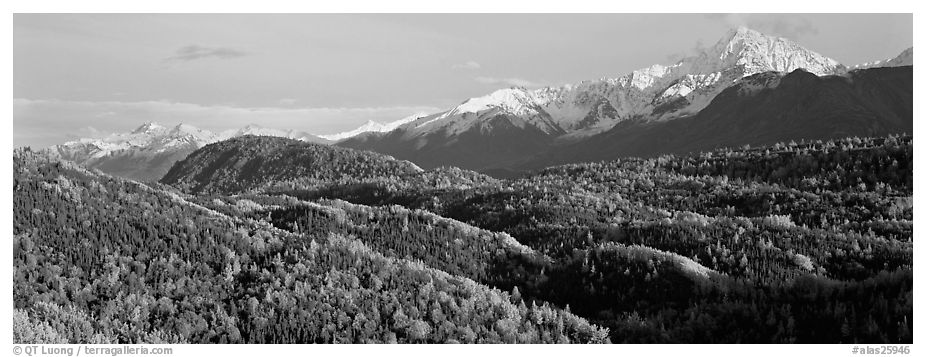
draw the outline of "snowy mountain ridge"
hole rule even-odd
[[[413,137],[439,132],[452,136],[466,131],[499,115],[515,117],[514,125],[532,125],[553,136],[564,135],[586,136],[604,131],[624,120],[663,121],[693,114],[704,108],[718,93],[742,78],[767,71],[788,72],[800,68],[818,75],[836,74],[846,69],[839,63],[784,38],[770,36],[742,27],[728,32],[713,46],[669,66],[657,64],[620,77],[580,82],[576,84],[530,90],[520,87],[499,89],[485,96],[472,98],[446,111],[430,115],[401,126]]]
[[[287,131],[262,127],[252,124],[240,129],[216,133],[187,124],[179,124],[171,128],[155,122],[148,122],[128,133],[116,133],[100,138],[84,138],[71,141],[44,149],[51,155],[93,168],[98,168],[104,171],[126,177],[143,180],[157,179],[176,161],[183,158],[189,153],[205,145],[243,135],[277,136],[318,143],[328,143],[324,140],[305,132],[292,130]]]
[[[172,150],[178,147],[189,146],[200,147],[215,142],[243,135],[276,136],[308,141],[313,135],[300,131],[291,130],[287,131],[262,127],[252,124],[240,129],[227,130],[220,133],[216,133],[187,124],[182,123],[172,127],[168,127],[156,122],[148,122],[128,133],[114,133],[102,138],[82,138],[49,148],[62,153],[74,147],[96,147],[91,157],[102,157],[119,151],[137,149],[158,153]]]
[[[861,64],[850,67],[850,70],[869,68],[884,67],[913,66],[913,46],[905,50],[895,57],[890,59],[871,62]]]
[[[427,115],[427,113],[416,113],[404,118],[391,122],[383,124],[372,120],[367,121],[366,123],[357,128],[352,130],[333,134],[319,135],[317,136],[331,141],[336,141],[352,137],[363,133],[372,132],[388,132],[393,130],[402,125]]]

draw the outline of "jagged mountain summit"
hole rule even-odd
[[[844,69],[838,62],[802,47],[787,39],[765,35],[744,27],[729,32],[713,46],[669,66],[656,65],[616,78],[609,78],[558,87],[549,87],[532,90],[517,87],[498,90],[486,96],[470,99],[445,112],[423,118],[404,127],[414,132],[428,132],[438,129],[448,129],[449,134],[459,133],[496,114],[513,115],[549,134],[578,133],[590,134],[606,130],[618,122],[638,118],[645,120],[665,120],[695,113],[707,105],[714,96],[737,80],[754,74],[771,71],[788,73],[799,68],[817,75],[835,74]]]
[[[693,115],[705,108],[718,93],[745,77],[764,72],[788,73],[800,69],[821,76],[846,72],[846,67],[831,59],[784,38],[770,36],[742,27],[728,32],[714,45],[671,65],[655,65],[615,78],[605,78],[556,87],[546,87],[533,90],[517,87],[501,89],[482,97],[472,98],[446,111],[426,116],[403,125],[386,134],[364,134],[340,142],[342,146],[378,151],[414,161],[426,168],[449,164],[477,170],[505,166],[559,143],[577,141],[608,130],[624,122],[640,123],[663,122]]]
[[[148,122],[128,133],[117,133],[101,138],[83,138],[45,149],[51,155],[114,175],[142,181],[153,181],[161,178],[175,162],[182,159],[195,150],[211,143],[245,135],[276,136],[316,143],[331,143],[326,140],[304,132],[292,130],[288,131],[265,128],[252,124],[240,129],[216,133],[187,124],[179,124],[171,128],[155,122]]]
[[[345,139],[369,132],[377,132],[379,133],[392,131],[402,125],[418,119],[419,118],[428,115],[427,113],[417,113],[401,119],[387,123],[382,123],[371,120],[357,128],[352,130],[333,134],[319,135],[317,136],[321,138],[332,141],[337,141]]]

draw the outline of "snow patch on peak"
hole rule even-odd
[[[660,79],[666,76],[669,72],[670,68],[673,68],[674,66],[667,67],[662,65],[657,64],[650,67],[634,71],[627,76],[626,77],[625,85],[629,84],[637,89],[644,90],[652,86]]]
[[[266,136],[280,137],[293,139],[310,142],[316,142],[318,141],[316,137],[310,134],[301,131],[293,130],[285,130],[269,128],[266,128],[256,124],[250,124],[242,128],[227,130],[216,135],[215,141],[219,141],[245,135]]]
[[[719,43],[732,43],[740,41],[757,41],[763,38],[773,37],[752,29],[745,26],[740,26],[736,28],[732,28],[726,32],[724,36],[720,39]]]
[[[166,130],[166,127],[156,122],[146,122],[131,132],[132,134],[155,133],[160,133]]]
[[[459,105],[451,111],[452,114],[463,113],[477,113],[484,110],[492,108],[498,108],[509,112],[516,115],[524,114],[531,110],[533,106],[531,93],[522,87],[511,87],[497,90],[488,95],[469,99]]]
[[[657,101],[665,100],[674,97],[683,97],[688,95],[698,89],[706,87],[718,82],[721,78],[722,74],[720,71],[708,74],[687,74],[665,90],[657,99]]]
[[[224,131],[219,135],[223,140],[234,137],[246,135],[267,136],[285,136],[285,132],[281,130],[265,128],[253,123],[245,126],[245,127],[238,129],[233,129]]]
[[[687,65],[689,73],[706,73],[720,71],[726,69],[736,69],[742,72],[740,77],[768,71],[790,72],[800,68],[817,75],[825,75],[834,73],[840,66],[838,62],[802,47],[793,41],[780,37],[766,35],[760,32],[744,27],[740,27],[730,31],[713,46],[696,56],[687,58],[682,61]]]
[[[880,60],[856,65],[849,68],[850,70],[870,68],[886,67],[913,66],[913,46],[905,50],[895,57],[887,60]]]
[[[169,135],[191,135],[202,138],[212,137],[214,134],[210,132],[196,127],[188,124],[181,123],[170,130]]]
[[[383,124],[372,120],[369,120],[358,128],[348,131],[334,134],[320,135],[318,136],[327,140],[337,141],[349,138],[363,133],[372,132],[390,132],[401,126],[414,121],[429,114],[419,112],[395,121]]]

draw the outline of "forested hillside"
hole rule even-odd
[[[696,155],[610,161],[548,168],[517,180],[494,180],[468,171],[441,169],[399,177],[382,177],[365,182],[288,189],[280,185],[246,198],[255,202],[290,196],[291,203],[279,202],[249,212],[256,220],[261,216],[279,228],[295,232],[322,230],[354,235],[397,256],[407,256],[505,290],[516,288],[525,300],[555,303],[610,329],[613,342],[797,342],[910,341],[912,325],[912,137],[894,137],[782,143],[766,147],[727,149]],[[493,247],[459,238],[462,231],[429,219],[427,211],[481,229],[474,232],[504,232],[533,252],[528,255],[494,255],[508,260],[488,258]],[[324,199],[340,199],[367,206],[358,206]]]
[[[198,205],[175,193],[83,169],[71,164],[52,161],[27,149],[14,153],[14,340],[18,343],[146,343],[167,342],[222,343],[501,342],[512,343],[607,342],[607,331],[547,303],[527,304],[519,297],[428,266],[417,260],[407,260],[356,238],[321,230],[287,232],[247,216],[247,203],[241,201],[236,217]],[[500,236],[495,246],[509,247],[514,255],[522,252]]]
[[[205,147],[175,167],[164,186],[152,187],[92,172],[24,150],[14,154],[14,267],[17,341],[222,342],[474,342],[912,343],[912,184],[912,136],[779,143],[768,147],[726,149],[694,155],[621,160],[550,167],[518,179],[500,180],[454,167],[420,171],[400,161],[350,150],[321,151],[313,145],[246,137]]]
[[[395,177],[421,170],[409,162],[395,160],[387,156],[370,152],[348,149],[278,137],[245,135],[205,146],[174,165],[163,178],[161,182],[179,187],[193,193],[244,192],[270,184],[292,183],[303,187],[346,181],[354,182],[381,177]]]

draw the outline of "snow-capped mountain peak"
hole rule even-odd
[[[169,131],[168,135],[173,136],[192,136],[197,138],[201,140],[211,140],[214,135],[212,132],[198,128],[194,126],[188,124],[180,123]]]
[[[739,27],[728,32],[712,46],[695,55],[684,58],[670,69],[673,73],[666,77],[678,78],[687,75],[697,76],[729,71],[735,80],[755,74],[769,71],[786,72],[802,69],[817,75],[837,74],[841,67],[839,63],[818,53],[807,49],[792,41],[785,38],[767,35],[745,27]]]
[[[534,104],[531,93],[522,87],[512,87],[497,90],[488,95],[469,99],[465,101],[453,109],[450,113],[475,113],[492,108],[501,108],[512,114],[522,114],[530,109],[530,106]]]
[[[255,135],[259,136],[263,135],[280,136],[284,133],[282,130],[270,129],[264,128],[256,124],[251,123],[241,128],[237,129],[230,129],[222,132],[217,135],[223,140],[234,137],[246,135]]]
[[[578,84],[542,88],[530,91],[518,87],[501,89],[485,96],[472,98],[449,110],[417,123],[414,128],[421,134],[451,128],[450,134],[473,126],[473,121],[492,119],[484,114],[494,110],[504,114],[522,117],[547,133],[564,132],[568,135],[589,135],[606,130],[624,120],[668,120],[692,114],[704,108],[719,92],[745,77],[764,72],[790,72],[800,68],[820,76],[838,73],[845,68],[834,60],[807,49],[788,39],[772,36],[744,27],[729,30],[713,45],[672,65],[656,64],[616,78],[582,82]],[[556,126],[561,130],[550,129],[551,124]]]
[[[165,132],[168,128],[156,122],[146,122],[131,132],[131,134],[152,134],[161,133]]]
[[[114,152],[136,148],[143,148],[150,151],[159,152],[170,150],[174,147],[190,144],[199,145],[214,141],[215,135],[208,131],[186,124],[180,124],[174,127],[170,128],[155,122],[147,122],[129,133],[115,133],[102,138],[83,138],[57,146],[59,150],[74,145],[93,147],[97,149],[93,156],[98,157],[106,156]]]
[[[418,118],[428,115],[425,113],[416,113],[395,121],[383,124],[372,120],[369,120],[359,127],[353,130],[332,134],[320,135],[318,136],[327,140],[337,141],[355,136],[363,133],[372,132],[389,132],[405,124],[417,120]]]
[[[834,60],[807,49],[788,39],[772,36],[744,27],[729,30],[713,45],[670,65],[657,64],[631,72],[621,77],[589,81],[555,87],[546,87],[532,90],[516,87],[499,89],[487,95],[471,98],[446,111],[430,115],[405,127],[413,137],[438,132],[454,135],[474,127],[499,115],[506,115],[518,118],[516,125],[533,125],[550,135],[586,136],[606,130],[625,120],[662,121],[691,115],[703,109],[721,91],[745,77],[762,72],[790,72],[800,68],[820,76],[839,73],[845,68]]]
[[[669,72],[669,70],[673,66],[665,66],[658,64],[646,68],[637,70],[636,70],[625,76],[626,79],[622,82],[626,85],[632,86],[640,90],[644,90],[652,86],[657,80],[666,76]]]

